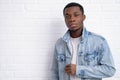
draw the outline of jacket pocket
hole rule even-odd
[[[66,58],[65,54],[61,53],[63,54],[58,54],[57,59],[58,63],[65,63],[66,62]]]
[[[93,66],[97,64],[98,64],[98,56],[99,56],[97,51],[87,51],[85,55],[84,54],[84,59],[87,64],[89,65],[93,65]]]

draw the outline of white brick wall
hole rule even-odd
[[[114,57],[116,67],[117,71],[114,77],[106,79],[103,80],[119,80],[120,76],[120,71],[119,67],[120,65],[119,60],[120,54],[119,56],[120,50],[120,42],[119,44],[120,38],[119,36],[120,32],[120,23],[119,25],[120,17],[120,0],[0,0],[0,80],[49,80],[51,61],[52,58],[54,45],[56,40],[64,34],[67,29],[65,25],[64,20],[62,13],[64,7],[67,3],[71,1],[75,1],[80,3],[84,6],[85,10],[85,13],[87,17],[85,21],[85,25],[87,28],[89,30],[102,35],[107,39]]]

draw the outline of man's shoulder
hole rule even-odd
[[[104,41],[106,39],[104,37],[98,34],[92,32],[88,32],[88,38],[97,39],[95,40],[100,40]]]
[[[66,44],[65,43],[65,41],[61,38],[60,38],[56,41],[56,45]]]

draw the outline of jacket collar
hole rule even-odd
[[[66,42],[69,42],[70,38],[70,33],[68,29],[67,31],[64,35],[62,39]],[[82,41],[83,41],[87,38],[88,34],[88,32],[85,27],[83,27],[82,36]]]

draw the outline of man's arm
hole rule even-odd
[[[102,78],[109,77],[113,76],[116,70],[114,66],[114,63],[112,55],[108,45],[105,39],[102,44],[103,45],[102,49],[103,47],[103,51],[100,53],[102,57],[101,57],[100,61],[100,65],[91,66],[87,65],[89,66],[80,65],[76,66],[76,74],[78,77],[85,78]]]
[[[57,58],[56,60],[57,54],[56,48],[55,47],[54,52],[53,61],[51,71],[51,80],[59,80],[58,67]]]

